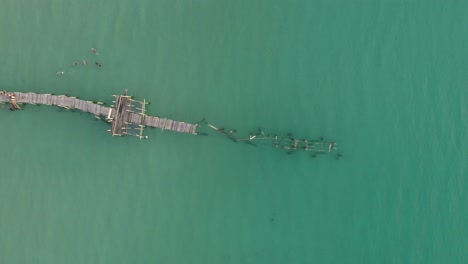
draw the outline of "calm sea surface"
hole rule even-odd
[[[112,97],[127,88],[135,98],[149,100],[148,113],[189,122],[197,122],[204,118],[216,126],[237,130],[244,136],[260,127],[269,133],[291,133],[300,138],[325,137],[338,142],[339,152],[313,158],[307,152],[288,155],[274,148],[236,144],[210,130],[210,136],[193,136],[147,129],[148,140],[112,137],[106,131],[110,127],[88,114],[64,111],[49,106],[27,106],[20,113],[0,109],[0,263],[11,264],[137,263],[264,264],[309,263],[468,263],[468,152],[468,1],[416,0],[412,1],[222,0],[63,1],[59,0],[28,1],[2,0],[0,4],[0,90],[64,94],[111,103]],[[344,154],[340,160],[335,159],[336,153]]]

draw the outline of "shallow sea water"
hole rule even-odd
[[[135,98],[150,100],[147,113],[189,122],[197,122],[204,118],[216,126],[237,130],[244,135],[260,127],[269,132],[312,138],[323,136],[337,142],[342,159],[335,161],[335,153],[314,158],[305,153],[286,154],[273,148],[236,144],[213,132],[208,136],[193,136],[147,129],[148,140],[110,136],[106,131],[109,127],[88,114],[64,111],[45,106],[27,106],[20,112],[0,111],[2,157],[0,161],[0,263],[378,263],[467,263],[468,230],[467,165],[467,68],[468,4],[463,1],[304,1],[221,1],[217,0],[117,1],[66,1],[50,0],[26,2],[6,0],[0,3],[1,71],[0,89],[26,92],[66,94],[90,100],[112,102],[112,95],[127,89]],[[89,65],[72,66],[72,61],[88,60]]]

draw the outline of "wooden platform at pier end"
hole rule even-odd
[[[115,102],[115,113],[112,119],[112,127],[111,131],[112,135],[122,136],[126,134],[128,130],[127,125],[129,118],[130,113],[129,111],[129,107],[132,102],[131,101],[131,97],[129,96],[117,96]]]
[[[113,135],[121,136],[126,135],[135,135],[141,138],[145,138],[142,134],[144,127],[154,127],[162,130],[169,130],[182,133],[186,133],[196,135],[197,125],[184,122],[181,122],[159,117],[146,115],[145,110],[146,101],[141,102],[133,100],[131,96],[123,95],[117,95],[115,98],[115,103],[113,107],[104,106],[103,103],[97,103],[63,95],[42,94],[14,92],[8,92],[14,94],[16,103],[22,104],[26,103],[35,105],[39,104],[57,106],[67,109],[74,110],[78,110],[94,114],[99,119],[107,120],[113,124],[110,131]],[[10,99],[6,96],[0,95],[0,103],[9,103]],[[137,131],[132,133],[135,129]]]

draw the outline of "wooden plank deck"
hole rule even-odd
[[[131,121],[129,117],[130,112],[128,111],[129,109],[129,104],[131,103],[130,99],[131,100],[130,96],[118,96],[115,101],[116,101],[115,105],[116,111],[115,115],[113,118],[113,120],[111,132],[113,135],[117,135],[120,136],[125,135],[128,131],[126,122],[127,123],[131,123]]]
[[[167,130],[196,135],[197,124],[193,124],[171,120],[169,119],[146,115],[129,111],[129,106],[132,102],[130,96],[117,96],[115,106],[114,108],[107,107],[90,101],[86,101],[75,97],[70,97],[63,95],[57,95],[29,93],[13,92],[16,98],[16,103],[39,104],[57,106],[69,109],[75,109],[93,114],[100,117],[109,118],[113,120],[111,132],[115,135],[124,135],[126,132],[126,123],[158,128],[162,130]],[[8,96],[0,96],[0,103],[5,103],[9,102]]]

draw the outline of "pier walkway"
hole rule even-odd
[[[0,103],[10,103],[14,109],[22,109],[17,105],[24,103],[35,105],[39,104],[57,106],[72,110],[77,110],[94,114],[96,118],[102,119],[112,123],[112,128],[108,131],[115,135],[119,136],[128,135],[132,135],[137,136],[141,139],[147,137],[143,136],[143,127],[154,127],[162,130],[168,130],[196,135],[197,124],[193,124],[171,120],[154,116],[149,116],[145,114],[147,101],[136,101],[125,93],[124,95],[115,95],[114,105],[110,107],[102,105],[104,103],[83,100],[76,97],[71,97],[63,95],[42,94],[15,92],[5,92],[0,93]]]
[[[138,137],[143,140],[149,137],[143,135],[144,128],[149,127],[153,127],[161,129],[161,131],[168,130],[195,135],[209,135],[201,131],[197,132],[198,124],[192,124],[159,117],[146,115],[146,106],[149,102],[134,100],[132,96],[127,95],[127,89],[123,95],[114,95],[115,98],[112,105],[106,106],[101,102],[96,102],[84,100],[78,98],[65,95],[60,95],[14,92],[0,91],[0,103],[9,104],[9,110],[22,110],[23,104],[56,106],[71,110],[78,110],[93,114],[96,118],[111,124],[111,128],[107,130],[114,136],[122,136],[129,135]],[[287,133],[286,137],[281,137],[275,134],[268,134],[259,128],[257,132],[250,132],[249,137],[239,137],[235,134],[237,130],[227,130],[214,126],[203,119],[200,124],[205,125],[225,136],[235,143],[242,142],[255,146],[265,145],[274,147],[285,150],[290,154],[296,151],[310,152],[314,158],[319,154],[324,154],[337,149],[337,143],[326,140],[322,137],[318,139],[305,139],[293,138],[291,133]],[[340,159],[342,155],[337,153],[336,159]]]

